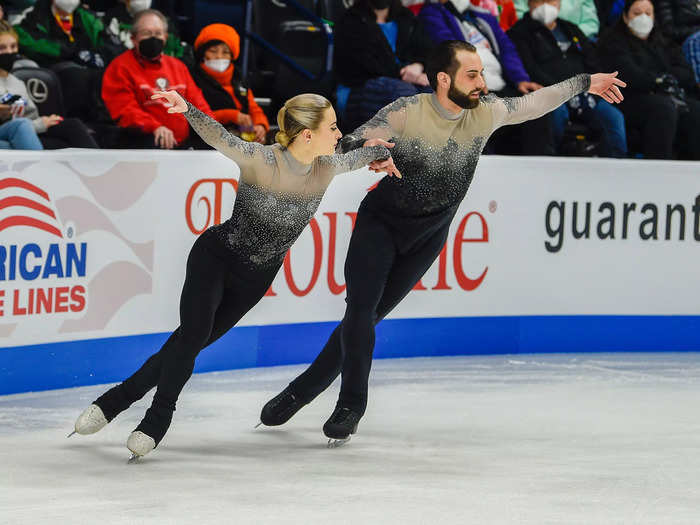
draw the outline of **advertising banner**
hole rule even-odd
[[[696,269],[700,253],[700,184],[698,163],[654,161],[484,156],[472,186],[455,217],[445,249],[408,297],[378,327],[377,356],[620,350],[700,350],[700,283]],[[230,216],[237,189],[238,166],[217,152],[105,151],[64,150],[53,152],[10,152],[0,163],[0,393],[113,381],[136,368],[178,326],[178,305],[188,251],[199,233]],[[365,169],[338,176],[332,183],[316,215],[289,253],[266,297],[229,334],[199,356],[198,370],[304,362],[313,358],[344,312],[344,259],[360,201],[380,177]]]

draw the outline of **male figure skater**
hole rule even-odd
[[[426,73],[435,93],[401,98],[379,111],[372,119],[342,140],[339,146],[345,151],[361,147],[367,139],[380,139],[395,142],[391,157],[404,178],[384,178],[373,191],[369,192],[360,205],[346,260],[347,303],[345,315],[314,362],[281,393],[266,404],[261,412],[261,423],[272,426],[283,424],[327,387],[342,372],[341,390],[335,410],[322,428],[331,445],[342,443],[355,431],[367,405],[368,381],[375,339],[375,325],[403,299],[436,259],[446,240],[450,224],[471,183],[480,154],[490,135],[499,127],[538,118],[580,93],[587,91],[615,104],[623,98],[618,86],[626,86],[616,74],[582,74],[522,97],[502,99],[492,95],[480,96],[484,87],[483,66],[475,48],[466,42],[448,41],[439,44],[426,65]]]

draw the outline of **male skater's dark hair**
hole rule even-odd
[[[437,91],[437,74],[445,71],[452,79],[459,66],[459,63],[456,58],[457,52],[461,50],[469,52],[476,53],[476,48],[471,44],[463,41],[455,40],[448,40],[442,42],[436,46],[426,61],[425,68],[425,72],[429,82],[433,90]]]

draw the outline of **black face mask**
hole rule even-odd
[[[140,55],[149,60],[153,60],[159,57],[164,47],[164,41],[159,38],[155,37],[150,37],[139,42],[138,49]]]
[[[15,61],[21,57],[16,53],[5,53],[0,55],[0,69],[10,72]]]
[[[369,2],[373,9],[384,9],[390,7],[392,0],[369,0]]]
[[[466,93],[456,88],[454,82],[454,78],[452,78],[451,84],[447,96],[451,101],[464,109],[472,109],[478,106],[479,102],[479,99],[471,99],[468,93]]]

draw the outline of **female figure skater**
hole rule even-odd
[[[188,103],[175,91],[155,93],[152,98],[166,100],[172,106],[167,111],[182,113],[204,141],[237,163],[241,172],[238,191],[231,217],[222,224],[211,227],[196,240],[189,254],[180,303],[180,324],[160,350],[149,358],[133,375],[98,398],[76,420],[74,433],[89,434],[96,432],[151,389],[157,387],[152,403],[141,422],[128,438],[127,445],[134,459],[147,454],[159,444],[169,427],[179,394],[192,373],[197,354],[233,327],[265,294],[282,263],[286,253],[312,218],[326,189],[335,175],[357,169],[368,164],[375,170],[398,176],[386,146],[394,146],[382,140],[367,141],[367,146],[345,154],[332,154],[341,135],[336,125],[335,113],[329,101],[316,94],[301,94],[287,101],[277,116],[280,131],[276,137],[278,144],[267,146],[243,141],[228,132],[218,123]]]

